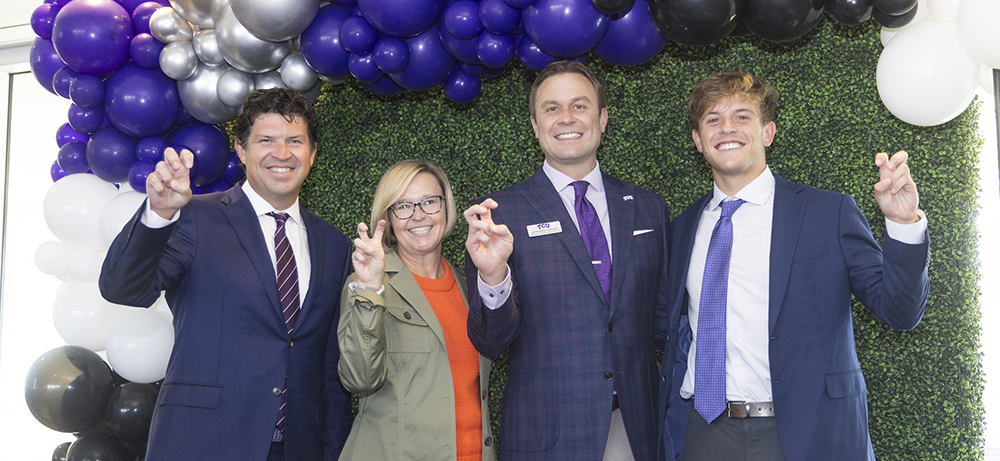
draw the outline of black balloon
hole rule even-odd
[[[605,14],[613,15],[622,14],[628,11],[634,5],[634,0],[591,0],[594,7]]]
[[[828,0],[826,8],[829,13],[839,22],[846,25],[858,25],[870,19],[872,15],[873,5],[873,0]]]
[[[650,14],[661,33],[676,42],[691,46],[703,46],[711,44],[729,35],[739,23],[744,6],[744,0],[649,0]]]
[[[873,0],[874,6],[882,12],[892,16],[898,16],[907,13],[916,7],[918,0]]]
[[[734,37],[742,37],[747,36],[752,34],[741,19],[731,33],[730,31],[729,36]]]
[[[751,32],[765,40],[774,41],[786,41],[795,39],[809,32],[818,22],[821,18],[826,0],[746,0],[746,5],[743,16],[744,23]]]
[[[106,421],[115,437],[122,441],[137,444],[142,444],[146,442],[158,392],[157,388],[150,384],[136,383],[126,383],[116,390],[112,396],[108,405]]]
[[[52,457],[52,461],[66,461],[66,457],[67,451],[72,442],[64,442],[56,447],[53,452]]]
[[[47,352],[37,359],[29,370],[25,383],[25,398],[30,411],[38,421],[51,429],[61,432],[78,432],[86,430],[100,423],[104,418],[108,402],[116,387],[110,367],[94,352],[82,347],[74,346],[63,346]]]
[[[70,446],[67,454],[66,461],[131,461],[132,457],[124,447],[112,437],[105,434],[95,433],[91,434],[82,435],[74,442]]]
[[[917,13],[919,6],[913,8],[908,12],[904,14],[896,16],[886,14],[877,8],[874,8],[872,15],[879,24],[887,28],[899,28],[907,25],[913,20]]]

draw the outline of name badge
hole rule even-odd
[[[553,222],[534,224],[526,226],[529,237],[534,237],[560,233],[562,232],[560,221],[553,221]]]

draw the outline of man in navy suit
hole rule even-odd
[[[222,193],[192,196],[188,173],[195,165],[191,152],[168,150],[146,182],[148,200],[117,237],[108,252],[99,281],[102,293],[110,302],[149,307],[163,291],[174,318],[175,342],[154,411],[146,460],[336,460],[351,428],[350,396],[342,389],[336,372],[339,353],[334,325],[339,316],[339,292],[350,270],[350,244],[341,232],[299,205],[298,194],[316,155],[316,116],[309,101],[290,89],[260,90],[250,95],[235,123],[236,151],[246,168],[247,182]],[[278,288],[278,274],[295,273]]]
[[[528,100],[532,124],[546,160],[533,177],[497,192],[464,213],[470,226],[467,244],[470,311],[467,324],[471,341],[484,356],[495,357],[509,350],[509,376],[504,396],[499,449],[501,460],[652,460],[656,452],[656,346],[665,343],[665,337],[654,338],[655,333],[677,330],[661,323],[671,318],[665,313],[668,216],[666,202],[657,195],[602,173],[595,156],[608,119],[603,86],[589,69],[577,62],[556,62],[539,72]]]
[[[665,355],[660,393],[661,447],[663,457],[697,461],[728,460],[874,460],[868,429],[866,388],[855,350],[851,313],[851,294],[890,327],[900,330],[914,329],[922,318],[928,292],[928,240],[926,218],[918,208],[918,194],[907,165],[907,152],[875,155],[880,177],[873,192],[886,219],[887,232],[881,249],[873,238],[868,223],[850,196],[793,184],[770,172],[764,156],[775,135],[774,116],[778,95],[774,88],[745,71],[710,75],[693,89],[689,102],[693,141],[713,170],[714,188],[674,220],[671,231],[670,292],[673,311],[683,313],[681,334],[674,335]],[[732,247],[724,254],[716,250],[726,241]],[[718,343],[710,339],[721,330]]]

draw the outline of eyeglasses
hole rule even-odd
[[[425,198],[418,202],[414,202],[400,201],[390,205],[389,209],[398,220],[405,220],[411,218],[418,206],[425,214],[430,215],[440,212],[443,206],[444,200],[443,196],[438,195]]]

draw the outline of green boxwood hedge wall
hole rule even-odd
[[[978,152],[982,143],[977,133],[977,104],[950,123],[928,128],[911,126],[896,120],[880,102],[874,78],[881,47],[875,21],[854,27],[841,26],[828,16],[809,35],[788,43],[769,43],[752,37],[730,38],[710,47],[690,48],[671,43],[649,64],[618,68],[591,57],[588,63],[607,86],[610,120],[598,156],[602,170],[665,196],[674,216],[711,187],[710,170],[692,143],[685,101],[691,87],[710,72],[744,68],[773,83],[781,94],[775,142],[766,154],[772,170],[790,180],[853,195],[881,241],[885,224],[870,191],[878,176],[873,160],[875,152],[905,149],[929,220],[932,244],[931,293],[923,322],[912,332],[893,332],[857,303],[854,307],[857,348],[868,383],[872,442],[880,460],[983,460],[983,378],[980,360],[976,213]],[[378,96],[354,83],[326,87],[317,102],[321,123],[319,155],[302,194],[303,203],[353,238],[358,221],[368,221],[376,183],[388,166],[404,158],[426,158],[444,167],[452,182],[459,211],[477,198],[530,176],[544,159],[528,119],[527,94],[535,73],[516,63],[500,77],[485,81],[479,99],[464,106],[450,102],[439,88],[428,92]],[[466,229],[461,220],[453,236],[445,242],[445,257],[462,266]],[[495,368],[492,401],[494,427],[502,423],[499,406],[507,365],[501,358]]]

